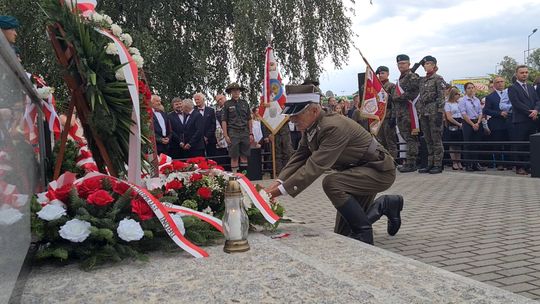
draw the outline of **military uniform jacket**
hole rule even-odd
[[[394,92],[395,88],[395,84],[389,81],[388,81],[383,84],[384,91],[385,90],[388,94],[388,98],[385,119],[391,119],[396,117],[395,112],[394,114],[395,107],[393,104],[392,99],[392,95]]]
[[[444,106],[445,102],[444,91],[446,88],[446,83],[443,78],[443,77],[435,73],[434,74],[420,78],[419,85],[420,89],[418,102],[416,104],[417,111],[419,116],[426,116],[433,115],[444,112]]]
[[[395,170],[394,161],[387,151],[373,138],[371,134],[354,121],[344,116],[334,113],[327,113],[323,112],[313,125],[304,132],[298,148],[277,178],[283,182],[283,186],[289,195],[294,197],[304,190],[328,169],[344,170],[349,168],[362,166],[374,168],[379,171]]]
[[[225,121],[227,124],[227,132],[229,136],[244,135],[249,135],[249,120],[251,120],[251,113],[248,102],[240,98],[237,102],[231,99],[224,104],[222,116],[222,121]]]
[[[397,87],[392,94],[392,101],[394,106],[394,109],[398,115],[404,115],[409,118],[408,107],[408,102],[414,100],[418,96],[419,90],[419,83],[420,77],[415,73],[409,71],[400,76],[399,83],[400,86],[404,92],[401,96],[398,96]]]

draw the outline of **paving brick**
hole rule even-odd
[[[502,275],[492,272],[487,272],[489,273],[485,273],[477,275],[470,275],[469,278],[471,278],[471,279],[483,282],[486,281],[490,281],[498,279],[503,277]]]
[[[479,267],[498,264],[499,267],[501,265],[501,261],[497,259],[487,259],[485,260],[481,260],[477,261],[469,262],[469,264],[474,266]]]
[[[499,270],[496,272],[505,276],[511,276],[530,273],[536,271],[535,269],[527,267],[520,267],[518,268],[507,269],[501,270]]]
[[[528,261],[520,260],[522,261],[517,261],[505,263],[502,263],[497,266],[499,266],[506,269],[522,267],[531,265],[532,263]]]
[[[470,269],[468,272],[469,272],[472,274],[481,274],[489,272],[494,272],[499,270],[502,268],[492,265],[488,266],[487,266]]]
[[[466,264],[445,265],[444,265],[439,268],[442,268],[448,271],[453,272],[459,271],[473,268],[473,266]]]
[[[537,286],[531,284],[525,283],[520,283],[518,284],[505,286],[504,289],[508,290],[512,292],[518,293],[519,292],[527,291],[538,288],[537,287]]]
[[[511,285],[526,282],[530,282],[535,279],[534,277],[527,275],[518,275],[516,276],[511,276],[498,279],[496,281],[504,285]]]

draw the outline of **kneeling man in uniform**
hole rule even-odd
[[[303,134],[298,148],[277,178],[266,190],[270,196],[288,195],[295,197],[304,190],[326,171],[333,169],[333,171],[325,176],[322,183],[323,189],[337,211],[336,232],[369,244],[373,244],[372,224],[384,214],[388,219],[388,233],[395,236],[401,225],[400,211],[403,207],[403,198],[398,195],[384,195],[374,201],[376,194],[390,188],[396,177],[394,160],[384,148],[373,136],[353,120],[335,113],[327,113],[321,108],[318,89],[311,85],[301,85],[297,86],[286,86],[287,100],[282,114],[290,115],[290,119]]]

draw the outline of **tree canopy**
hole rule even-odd
[[[272,26],[274,35],[273,46],[283,73],[293,81],[299,82],[306,77],[317,78],[323,70],[320,64],[324,58],[330,57],[337,68],[348,58],[352,35],[350,14],[346,5],[340,0],[199,0],[193,1],[100,0],[96,11],[109,15],[133,37],[145,60],[145,72],[151,86],[166,102],[177,96],[188,97],[198,90],[211,95],[222,91],[230,81],[239,81],[248,89],[249,101],[255,104],[262,84],[267,31]],[[41,1],[21,0],[4,0],[0,5],[0,12],[16,16],[22,24],[17,45],[21,48],[24,66],[30,71],[45,75],[50,84],[59,87],[62,81],[51,47],[48,43],[45,32],[46,17],[36,4]]]

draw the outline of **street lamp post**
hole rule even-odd
[[[534,29],[533,29],[532,33],[528,35],[528,42],[527,55],[527,59],[526,57],[527,61],[525,63],[527,66],[528,64],[530,53],[530,38],[533,34],[537,32],[537,28],[536,28]]]

